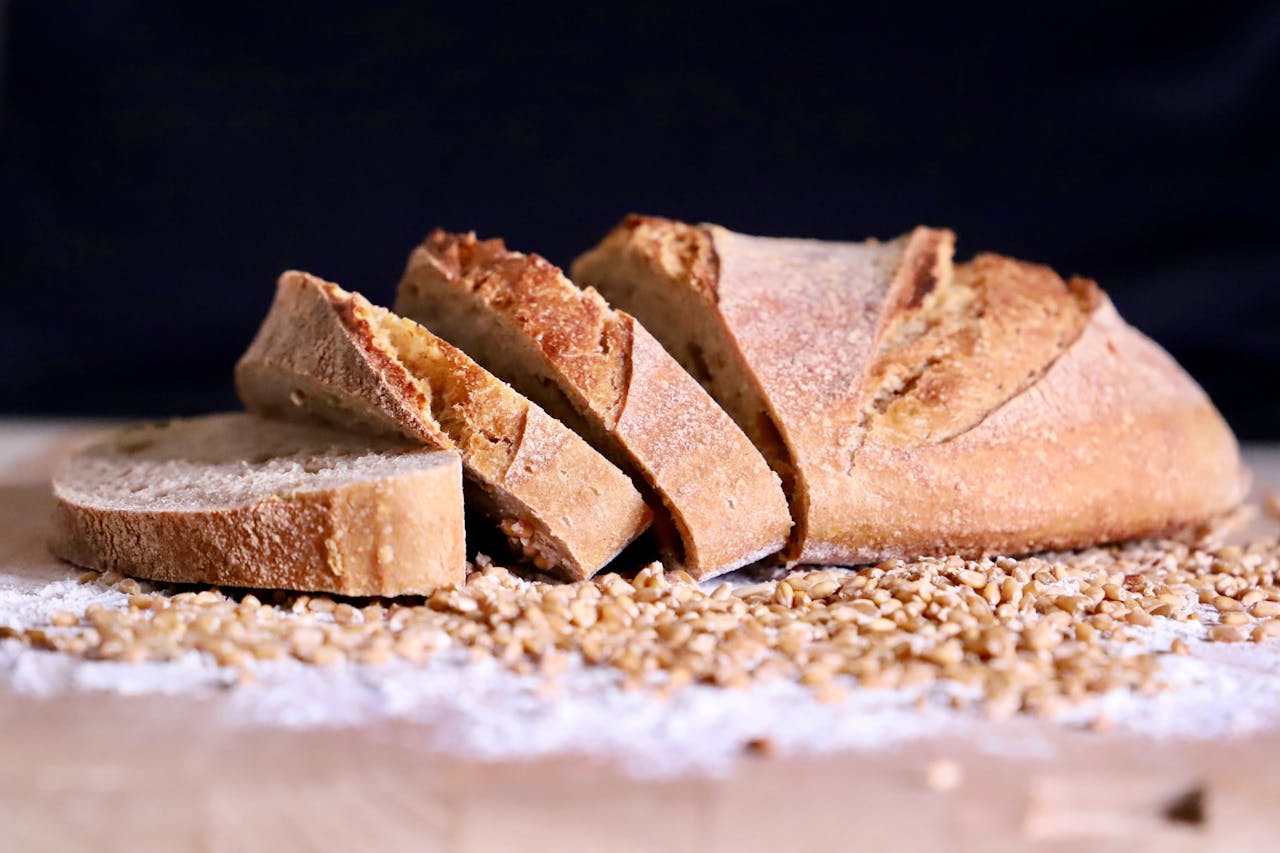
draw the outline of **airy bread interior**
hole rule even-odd
[[[668,511],[655,517],[652,530],[661,549],[683,562],[685,544],[691,537],[679,507],[636,474],[638,463],[612,432],[620,417],[629,380],[631,335],[628,323],[593,290],[580,290],[543,258],[508,251],[501,240],[478,241],[474,234],[451,235],[438,230],[412,253],[394,310],[420,321],[462,349],[580,435],[623,470],[631,473],[633,481],[651,507],[662,506]]]
[[[565,427],[457,348],[417,323],[368,302],[364,297],[301,271],[282,274],[274,304],[256,338],[236,368],[240,396],[250,410],[288,419],[325,421],[363,432],[399,434],[436,448],[458,450],[463,458],[468,504],[495,520],[515,547],[541,568],[583,578],[602,567],[646,527],[651,514],[629,479]]]
[[[514,547],[538,567],[548,571],[560,566],[572,567],[576,575],[584,573],[574,554],[560,544],[537,515],[493,487],[514,460],[526,413],[525,407],[513,408],[503,391],[481,367],[456,348],[428,332],[417,323],[371,305],[356,295],[372,315],[380,342],[391,351],[427,401],[419,413],[448,438],[452,446],[460,450],[478,487],[468,489],[468,499],[476,508],[500,519],[499,527]]]
[[[370,438],[320,426],[266,420],[245,414],[233,413],[194,419],[147,423],[122,429],[110,438],[70,458],[55,478],[55,495],[75,505],[112,510],[165,511],[203,511],[246,506],[271,497],[325,490],[361,481],[401,475],[448,463],[443,456],[402,440]]]
[[[360,312],[367,316],[384,351],[401,365],[426,400],[417,413],[448,438],[452,445],[465,453],[469,464],[489,472],[500,473],[510,465],[516,451],[516,440],[522,431],[523,408],[513,407],[503,389],[491,381],[483,369],[456,348],[435,336],[418,324],[370,303],[358,294],[348,294]]]
[[[628,332],[616,313],[594,292],[582,292],[571,286],[542,288],[533,278],[561,274],[546,261],[508,252],[500,240],[478,241],[472,233],[455,237],[437,231],[413,253],[394,310],[419,321],[444,337],[605,453],[616,464],[627,467],[630,460],[607,432],[616,423],[625,397]],[[498,305],[514,302],[520,305],[520,311],[489,310],[486,295]],[[576,352],[581,356],[560,360],[553,366],[548,353]],[[450,286],[427,291],[423,288],[432,281],[448,281]],[[540,328],[546,331],[527,335],[524,330]]]

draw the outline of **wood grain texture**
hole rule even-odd
[[[230,726],[224,714],[228,698],[128,697],[91,693],[42,698],[19,694],[0,683],[0,849],[8,851],[238,851],[243,850],[608,851],[945,850],[1235,851],[1269,849],[1280,834],[1280,731],[1218,742],[1161,741],[1115,733],[1082,733],[1023,719],[983,725],[1047,748],[1012,757],[981,750],[982,731],[968,741],[925,739],[890,749],[810,758],[745,758],[728,776],[643,780],[585,759],[495,763],[464,762],[428,750],[423,729],[403,722],[318,730]],[[0,565],[39,552],[49,503],[45,481],[51,461],[84,436],[82,429],[67,425],[0,426]],[[940,757],[958,763],[964,776],[956,790],[942,794],[926,785],[926,767]],[[1260,490],[1280,488],[1280,448],[1249,453]],[[1199,795],[1203,809],[1176,809]]]

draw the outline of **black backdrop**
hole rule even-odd
[[[432,226],[473,229],[565,264],[629,210],[716,221],[746,232],[853,239],[895,235],[918,221],[955,227],[962,257],[989,248],[1097,277],[1129,318],[1182,359],[1245,437],[1280,439],[1280,7],[1200,3],[1025,5],[981,12],[973,3],[844,4],[834,18],[787,3],[757,7],[419,3],[211,4],[21,0],[6,7],[0,107],[0,412],[163,415],[233,406],[230,369],[267,306],[277,272],[302,267],[380,300],[389,299],[407,250]]]

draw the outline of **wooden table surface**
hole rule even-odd
[[[78,692],[38,699],[0,682],[0,851],[303,850],[597,851],[904,850],[1280,850],[1280,730],[1223,740],[1166,740],[1115,732],[1082,732],[1028,719],[986,723],[1006,737],[1049,738],[1055,746],[1052,757],[996,755],[971,741],[929,737],[890,748],[805,758],[746,758],[728,775],[642,780],[616,767],[584,759],[477,763],[435,754],[412,724],[391,721],[357,727],[300,730],[224,723],[216,700]],[[72,423],[0,423],[0,563],[40,548],[48,509],[46,480],[51,462],[94,427]],[[1280,448],[1255,448],[1248,453],[1260,491],[1280,487]],[[955,790],[936,791],[926,783],[926,769],[938,758],[956,762],[964,775]]]

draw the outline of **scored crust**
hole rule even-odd
[[[800,563],[853,563],[921,554],[1022,552],[1154,533],[1225,511],[1243,498],[1241,469],[1235,439],[1197,386],[1167,355],[1123,324],[1092,281],[1064,282],[1049,269],[987,254],[953,270],[954,234],[922,227],[895,241],[856,244],[744,236],[713,225],[696,226],[652,217],[631,216],[574,264],[574,276],[657,328],[666,345],[736,418],[787,481],[797,525],[789,555]],[[1033,405],[1049,405],[1070,395],[1075,405],[1051,423],[1013,417]],[[1096,357],[1097,328],[1106,328],[1112,359]],[[1198,491],[1188,485],[1205,476],[1214,479]],[[1014,496],[1012,482],[1026,483],[1026,493]],[[1065,374],[1082,387],[1059,387]],[[1123,485],[1111,482],[1112,472],[1128,478]]]
[[[860,390],[869,363],[885,327],[883,306],[909,306],[950,272],[951,232],[923,228],[892,242],[834,243],[812,240],[746,237],[715,225],[695,226],[654,217],[631,216],[574,264],[574,275],[654,328],[672,354],[694,375],[747,433],[783,479],[796,523],[786,555],[791,562],[814,562],[842,537],[848,515],[843,500],[849,459],[861,436]]]
[[[54,474],[55,514],[50,548],[56,556],[81,566],[167,582],[324,592],[354,596],[394,596],[426,593],[465,582],[465,551],[460,464],[457,453],[426,450],[402,441],[369,442],[329,430],[266,421],[248,414],[230,414],[129,427],[67,459]]]
[[[502,242],[436,231],[410,255],[395,310],[425,323],[573,427],[657,497],[669,515],[656,530],[669,554],[695,577],[710,577],[776,553],[786,541],[790,520],[780,483],[749,439],[643,327],[628,314],[612,310],[594,290],[579,290],[555,266],[538,256],[509,251]]]
[[[1048,267],[983,253],[919,297],[915,305],[885,312],[887,327],[861,392],[863,436],[900,444],[942,442],[979,423],[986,415],[1031,385],[1077,339],[1103,297],[1094,282],[1078,278],[1065,282]]]
[[[1023,553],[1166,533],[1229,510],[1244,498],[1248,481],[1233,435],[1199,387],[1165,352],[1125,323],[1093,281],[1079,277],[1065,281],[1048,267],[983,253],[923,295],[916,307],[892,317],[863,391],[864,435],[851,464],[852,523],[847,539],[832,551],[859,561],[914,555]]]
[[[993,410],[975,425],[941,441],[903,444],[898,436],[870,432],[854,460],[848,539],[832,551],[857,562],[921,555],[957,554],[967,557],[1081,547],[1103,542],[1164,534],[1207,520],[1236,506],[1246,497],[1249,480],[1232,433],[1198,385],[1162,349],[1125,323],[1103,295],[1076,339],[1026,388]]]
[[[314,419],[372,432],[404,435],[436,448],[460,451],[472,503],[497,520],[505,535],[538,566],[574,580],[592,576],[648,527],[651,514],[629,478],[569,429],[474,362],[467,355],[419,325],[369,303],[363,297],[305,273],[290,271],[281,275],[275,300],[261,330],[236,367],[237,389],[247,409],[276,417]]]

